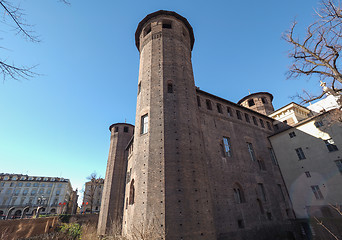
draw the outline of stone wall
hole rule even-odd
[[[0,220],[0,239],[12,240],[16,239],[27,238],[38,235],[51,232],[54,230],[58,223],[58,217],[48,217],[50,218],[27,219],[5,220]]]

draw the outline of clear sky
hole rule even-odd
[[[0,83],[0,172],[69,178],[74,188],[81,189],[87,177],[94,171],[104,178],[109,148],[110,134],[108,127],[113,123],[126,121],[134,125],[139,62],[139,53],[135,46],[134,35],[137,25],[147,14],[161,9],[175,11],[188,19],[194,30],[195,42],[192,58],[196,85],[203,90],[235,102],[252,92],[267,91],[274,95],[274,105],[276,109],[292,101],[291,97],[304,88],[314,92],[320,91],[316,80],[286,80],[285,74],[291,61],[288,57],[289,46],[281,37],[295,19],[299,22],[297,33],[301,36],[305,36],[305,26],[313,21],[314,9],[319,6],[317,0],[242,0],[238,1],[164,0],[126,1],[114,0],[89,1],[71,0],[71,6],[65,5],[56,0],[22,0],[20,6],[25,10],[27,23],[31,24],[42,41],[38,43],[29,42],[1,25],[0,37],[0,57],[16,64],[29,66],[38,65],[34,70],[42,75],[29,80],[15,81],[8,79]]]

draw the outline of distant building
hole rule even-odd
[[[97,213],[100,211],[102,195],[104,183],[104,179],[100,178],[101,179],[94,179],[90,181],[85,183],[85,189],[83,198],[83,202],[81,208],[81,213]]]
[[[4,219],[7,215],[8,218],[21,217],[22,215],[31,216],[36,214],[38,209],[40,214],[51,214],[70,213],[74,212],[77,207],[77,191],[73,191],[70,181],[68,179],[53,177],[45,177],[31,176],[19,174],[14,174],[0,173],[0,216]]]

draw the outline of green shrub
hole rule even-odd
[[[60,231],[63,233],[67,234],[72,239],[77,240],[75,239],[80,239],[81,233],[81,226],[77,223],[72,223],[66,224],[68,223],[62,223],[62,225],[60,227]]]

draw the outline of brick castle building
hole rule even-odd
[[[290,201],[268,137],[274,133],[273,124],[274,120],[266,115],[273,111],[271,94],[264,92],[252,94],[240,100],[238,104],[226,100],[201,90],[195,86],[191,60],[191,53],[194,43],[193,29],[185,18],[174,12],[162,10],[148,15],[139,23],[135,36],[136,45],[140,53],[140,64],[135,126],[124,123],[110,125],[111,141],[97,233],[103,235],[110,233],[115,226],[123,235],[130,236],[133,232],[151,229],[159,235],[158,239],[199,239],[292,239],[295,235],[292,229],[291,221],[294,217]]]

